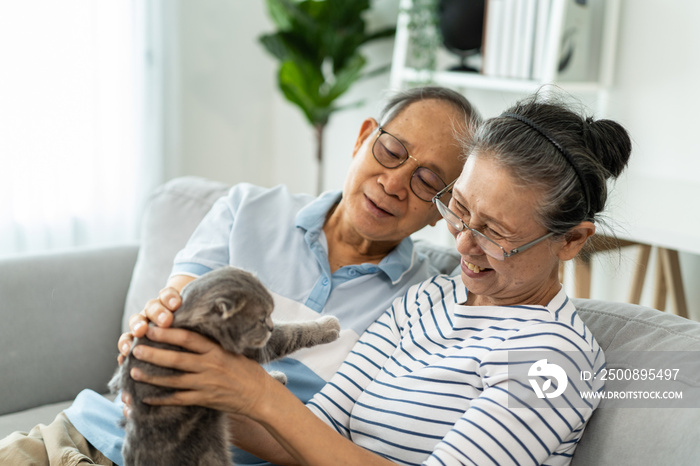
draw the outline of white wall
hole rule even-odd
[[[276,64],[257,42],[257,35],[272,29],[262,1],[199,0],[195,2],[178,0],[166,4],[175,9],[177,40],[171,41],[171,52],[176,54],[175,75],[170,77],[177,103],[165,136],[170,163],[169,176],[194,174],[231,183],[246,181],[269,186],[284,182],[294,191],[314,191],[315,185],[313,132],[297,109],[282,99],[276,86]],[[672,182],[681,177],[696,184],[700,170],[700,140],[698,136],[700,97],[700,36],[695,32],[700,21],[700,3],[683,0],[622,0],[621,24],[614,85],[607,114],[625,124],[633,137],[634,148],[628,176],[648,175],[659,176]],[[345,100],[368,99],[363,107],[339,113],[332,117],[326,136],[326,188],[340,188],[350,159],[350,152],[363,117],[378,115],[378,98],[388,86],[388,74],[356,85]],[[624,252],[621,257],[597,260],[594,264],[593,297],[624,301],[634,257]],[[700,256],[682,253],[681,260],[689,307],[695,318],[700,318],[700,288],[695,286],[700,275]],[[399,0],[376,0],[372,24],[392,24],[395,20]],[[472,97],[488,117],[511,103],[511,96],[477,95]],[[391,40],[381,45],[373,45],[368,52],[372,66],[391,60]],[[695,199],[675,199],[673,188],[657,194],[672,204],[686,204],[688,215],[700,216]],[[667,218],[662,210],[647,213],[662,225],[674,225],[674,218]],[[642,297],[648,305],[648,294]]]
[[[621,121],[628,129],[633,139],[633,153],[626,176],[629,180],[650,178],[659,180],[648,185],[648,194],[652,195],[657,204],[649,204],[644,221],[658,225],[661,230],[670,230],[665,235],[690,232],[681,232],[687,222],[684,218],[700,219],[700,208],[697,204],[697,198],[683,198],[677,194],[687,187],[700,196],[700,141],[698,137],[700,125],[700,35],[696,33],[700,20],[700,3],[681,0],[623,0],[614,87],[610,95],[609,117]],[[601,258],[594,265],[593,293],[597,297],[620,300],[626,299],[628,289],[625,284],[635,263],[635,251],[625,251],[621,257]],[[681,252],[681,266],[690,315],[700,321],[700,290],[697,286],[700,275],[700,255]],[[642,297],[644,304],[651,305],[651,289],[647,287]],[[653,260],[645,282],[652,284],[655,263]],[[621,211],[621,221],[633,221]],[[694,230],[693,235],[700,237],[700,232]]]
[[[167,178],[186,174],[197,175],[232,183],[245,181],[268,186],[284,183],[294,192],[314,192],[316,182],[314,133],[299,110],[282,97],[276,83],[277,63],[257,41],[258,36],[274,30],[263,1],[201,0],[196,1],[179,0],[163,3],[164,14],[170,20],[164,28],[171,37],[166,46],[172,72],[166,76],[167,92],[176,103],[168,102],[169,120],[166,124]],[[388,85],[388,74],[358,83],[342,101],[347,102],[366,100],[365,105],[332,115],[325,137],[325,189],[340,188],[351,156],[351,151],[363,117],[376,115],[378,108],[375,100]],[[395,23],[399,0],[378,0],[373,16],[367,20],[371,27]],[[393,40],[389,39],[380,44],[371,44],[366,51],[371,67],[390,63]]]
[[[196,1],[178,0],[162,3],[163,14],[170,22],[163,27],[169,39],[165,45],[170,66],[166,76],[166,125],[165,129],[166,173],[169,178],[186,174],[201,176],[231,183],[246,181],[261,184],[270,184],[269,168],[274,158],[275,142],[277,137],[272,116],[277,114],[275,87],[274,64],[262,51],[256,40],[257,35],[270,27],[262,1],[200,0]]]

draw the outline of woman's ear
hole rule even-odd
[[[362,145],[367,139],[374,131],[379,125],[377,121],[373,118],[368,118],[363,121],[361,126],[360,131],[353,149],[352,155],[353,159],[357,153],[360,149]]]
[[[565,261],[570,260],[576,257],[587,241],[595,232],[596,228],[593,222],[587,221],[582,222],[567,233],[564,238],[564,244],[557,254],[560,260]]]

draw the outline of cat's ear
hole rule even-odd
[[[235,314],[245,307],[247,303],[245,299],[240,299],[235,302],[225,298],[217,298],[214,304],[215,308],[221,315],[223,319],[227,319]]]

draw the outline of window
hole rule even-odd
[[[141,0],[24,0],[0,3],[0,166],[0,254],[135,240],[137,211],[143,197],[154,185],[146,181],[154,174],[146,173],[143,155],[143,94],[145,70]]]

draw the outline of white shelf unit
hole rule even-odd
[[[401,89],[412,85],[430,83],[463,90],[470,89],[528,94],[536,91],[546,84],[554,84],[574,95],[595,95],[597,115],[604,116],[607,106],[608,90],[612,84],[614,70],[620,9],[620,0],[587,0],[591,2],[598,2],[597,6],[601,8],[596,29],[601,36],[595,40],[597,44],[597,78],[584,81],[560,81],[557,71],[560,52],[560,40],[549,41],[541,79],[518,79],[487,76],[481,73],[416,69],[408,65],[410,42],[409,24],[410,18],[408,12],[412,5],[412,0],[401,0],[397,24],[390,82],[392,89]],[[549,37],[561,37],[562,21],[549,21]],[[562,11],[566,3],[574,0],[552,0],[552,9]]]

